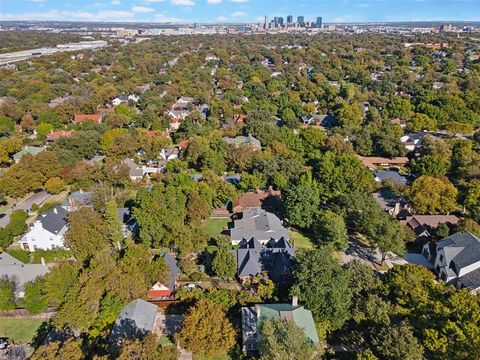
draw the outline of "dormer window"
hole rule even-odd
[[[439,261],[442,262],[444,258],[442,254],[439,256]]]

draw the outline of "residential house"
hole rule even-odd
[[[232,145],[236,147],[237,148],[242,145],[247,145],[251,147],[254,151],[261,151],[262,147],[260,141],[254,137],[250,135],[246,136],[238,136],[234,138],[230,138],[226,137],[223,138],[223,141],[230,145]]]
[[[400,140],[404,147],[408,150],[413,151],[420,147],[423,137],[427,135],[429,133],[425,132],[416,132],[418,133],[413,133],[407,134],[401,137]]]
[[[242,307],[242,327],[243,351],[253,355],[258,352],[258,345],[259,331],[262,322],[266,320],[285,319],[293,322],[302,329],[307,338],[315,345],[319,345],[319,339],[313,317],[311,311],[306,309],[302,305],[298,305],[298,299],[294,297],[291,304],[286,303],[274,304],[257,304],[253,306],[246,307]]]
[[[171,297],[173,293],[177,290],[178,282],[178,276],[181,272],[174,255],[166,253],[162,256],[165,261],[169,269],[169,277],[167,281],[163,282],[156,282],[148,292],[146,296],[150,299],[154,299],[165,298]]]
[[[290,279],[291,269],[295,255],[295,251],[284,237],[280,238],[278,241],[272,240],[263,245],[254,236],[250,240],[241,242],[239,249],[229,251],[234,255],[237,267],[237,276],[241,279],[253,277],[262,274],[266,274],[277,284],[287,283]]]
[[[118,219],[121,221],[122,225],[122,232],[125,238],[126,237],[136,234],[138,229],[138,225],[137,221],[133,217],[129,208],[123,207],[125,208],[119,208],[117,211],[118,215]]]
[[[163,160],[168,161],[179,159],[180,152],[178,147],[173,146],[168,148],[163,148],[160,153],[160,156]]]
[[[12,256],[6,252],[2,252],[0,255],[0,279],[5,278],[14,282],[16,291],[15,295],[18,299],[24,297],[24,287],[26,283],[33,281],[37,278],[42,276],[49,272],[50,268],[43,262],[43,258],[41,264],[25,264]]]
[[[79,124],[87,120],[90,120],[98,124],[100,124],[102,121],[102,116],[99,114],[75,114],[74,118],[74,122],[75,124]]]
[[[424,242],[430,240],[433,234],[435,229],[441,224],[445,224],[449,226],[456,225],[460,220],[457,216],[453,215],[409,215],[411,216],[406,216],[406,218],[402,223],[413,231],[415,234],[417,241],[425,243]]]
[[[359,160],[367,167],[372,170],[376,170],[380,167],[395,167],[397,168],[405,166],[409,161],[407,157],[396,157],[392,158],[376,157],[367,157],[356,155]]]
[[[270,186],[267,191],[256,190],[255,192],[249,192],[242,195],[232,204],[232,211],[235,213],[240,213],[247,209],[257,208],[261,208],[270,212],[274,212],[280,208],[281,202],[281,190],[275,190]]]
[[[238,245],[243,246],[247,244],[250,240],[254,239],[263,245],[267,245],[271,247],[277,242],[281,240],[285,241],[289,241],[289,234],[288,229],[284,228],[280,219],[274,214],[259,208],[252,209],[247,209],[242,212],[242,217],[238,219],[234,220],[233,226],[230,230],[230,237],[232,245]]]
[[[131,180],[135,181],[143,179],[145,176],[153,174],[157,174],[161,172],[163,168],[159,167],[150,167],[138,165],[133,159],[128,158],[128,159],[123,160],[122,164],[124,164],[128,167]]]
[[[311,126],[313,125],[322,127],[326,129],[332,128],[334,126],[338,123],[338,119],[335,116],[323,114],[309,114],[305,116],[302,116],[302,119],[303,125],[307,126]]]
[[[394,194],[390,191],[384,188],[372,194],[374,199],[381,208],[392,216],[398,219],[404,219],[410,214],[412,209],[410,205],[405,198]]]
[[[436,243],[432,242],[426,244],[423,248],[422,254],[434,265],[435,270],[441,279],[445,280],[447,284],[452,284],[459,288],[466,288],[475,291],[480,290],[480,239],[475,235],[468,232],[458,232]]]
[[[15,163],[19,163],[22,157],[27,154],[34,156],[38,155],[40,153],[46,149],[44,147],[26,146],[24,147],[23,147],[21,151],[18,152],[13,155],[13,160],[14,158]]]
[[[376,182],[382,183],[387,180],[401,185],[405,185],[408,183],[408,179],[404,176],[400,175],[397,171],[385,170],[378,170],[374,172]]]
[[[35,222],[31,225],[30,229],[21,239],[19,243],[23,249],[28,250],[32,252],[38,249],[43,250],[50,250],[56,248],[64,248],[64,235],[68,227],[67,211],[63,206],[59,205],[47,213],[39,215]]]
[[[87,206],[92,206],[92,193],[90,192],[85,192],[82,190],[71,193],[69,197],[62,205],[65,210],[69,211],[73,211],[77,210],[82,207]]]
[[[59,138],[66,137],[70,137],[74,135],[74,130],[67,131],[63,130],[59,130],[61,131],[52,131],[47,135],[46,139],[48,142],[52,142],[58,140]]]
[[[117,318],[110,334],[109,339],[110,342],[114,343],[129,339],[142,339],[147,335],[152,332],[155,324],[157,310],[157,306],[141,299],[136,299],[125,306]]]
[[[138,102],[140,98],[138,95],[134,94],[131,94],[127,96],[125,95],[120,95],[116,97],[112,100],[112,105],[115,107],[121,104],[125,104],[128,105],[130,101],[131,102],[136,103]]]

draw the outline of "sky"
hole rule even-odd
[[[305,16],[305,21],[313,21],[318,16],[322,16],[324,22],[368,22],[383,21],[387,22],[404,21],[480,21],[480,0],[98,0],[94,1],[82,0],[0,0],[0,21],[15,20],[109,21],[166,22],[193,22],[204,23],[227,22],[243,23],[262,22],[265,15],[269,17],[293,15],[295,19],[299,15]]]

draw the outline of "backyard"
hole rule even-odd
[[[0,320],[0,337],[7,337],[13,342],[18,344],[23,343],[31,342],[36,335],[37,331],[45,320],[44,319],[28,318],[8,318],[2,317]]]

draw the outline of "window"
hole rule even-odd
[[[53,237],[50,237],[50,241],[53,241],[54,240]]]
[[[440,255],[439,257],[439,261],[442,262],[444,258],[443,255]]]

